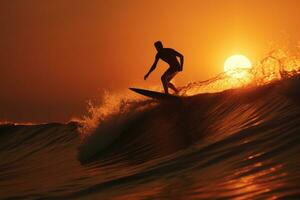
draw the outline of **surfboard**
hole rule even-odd
[[[160,100],[175,100],[180,98],[180,97],[175,95],[162,93],[160,92],[148,90],[136,88],[128,88],[134,92],[142,95],[148,97]]]

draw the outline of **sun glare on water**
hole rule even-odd
[[[248,70],[252,68],[252,66],[251,62],[246,56],[242,55],[233,55],[226,59],[225,63],[224,64],[224,71],[230,76],[236,78],[243,78],[247,76],[248,74]]]

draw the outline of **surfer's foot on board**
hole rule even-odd
[[[170,81],[168,84],[168,87],[174,91],[175,92],[173,93],[177,95],[179,92],[179,91],[174,85],[174,83],[173,85]]]
[[[173,90],[171,92],[167,91],[161,91],[164,92],[165,94],[178,95],[180,91],[178,89],[174,88],[175,89],[171,88]]]

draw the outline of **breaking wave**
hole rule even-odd
[[[10,124],[0,125],[0,198],[5,199],[210,199],[297,199],[300,195],[299,183],[300,179],[300,134],[300,93],[299,60],[297,56],[292,56],[283,51],[273,51],[253,67],[245,78],[237,79],[223,73],[210,80],[191,83],[181,88],[182,99],[178,101],[165,101],[161,102],[129,93],[117,95],[106,93],[100,105],[89,104],[89,114],[76,122],[65,124],[20,125]]]

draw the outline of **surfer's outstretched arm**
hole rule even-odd
[[[156,54],[154,62],[149,71],[144,77],[144,80],[146,80],[152,71],[155,70],[156,67],[159,59],[159,56],[157,55]]]

